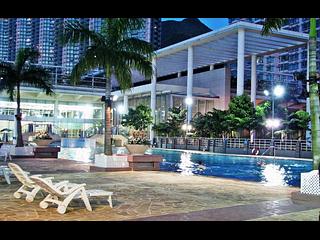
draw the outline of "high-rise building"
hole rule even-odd
[[[84,43],[70,44],[62,46],[59,37],[63,29],[63,23],[67,21],[79,21],[90,29],[100,32],[101,30],[103,19],[101,18],[6,18],[2,18],[0,21],[0,60],[10,61],[14,61],[17,53],[18,49],[26,47],[36,47],[40,52],[38,63],[42,65],[49,65],[62,66],[62,74],[69,74],[87,47],[90,43],[89,41]],[[131,34],[136,37],[152,43],[157,50],[160,46],[161,19],[159,18],[154,19],[146,18],[146,23],[145,28]]]

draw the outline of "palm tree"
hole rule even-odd
[[[148,79],[152,74],[152,58],[154,54],[153,48],[151,44],[130,36],[130,32],[141,29],[144,25],[144,19],[140,18],[106,18],[103,23],[101,33],[89,30],[89,29],[76,21],[72,22],[66,22],[62,39],[63,45],[82,42],[86,42],[90,41],[90,45],[73,69],[71,75],[71,81],[76,84],[82,75],[90,70],[98,68],[103,68],[106,79],[105,94],[105,120],[104,153],[107,155],[112,155],[110,115],[111,117],[111,76],[114,75],[120,87],[123,92],[132,87],[132,70],[137,70]]]
[[[53,93],[52,86],[49,80],[49,73],[43,68],[39,66],[36,66],[31,62],[40,56],[39,51],[31,48],[21,48],[18,52],[14,63],[10,63],[2,61],[0,63],[0,92],[5,90],[9,96],[10,101],[14,101],[14,96],[16,96],[17,108],[15,116],[17,121],[16,122],[17,138],[16,147],[23,147],[22,129],[21,124],[22,116],[20,104],[21,102],[21,95],[20,91],[23,84],[41,89],[48,95],[50,95]]]
[[[314,169],[318,169],[320,161],[320,115],[319,92],[317,80],[316,57],[317,39],[316,22],[316,18],[310,18],[310,28],[308,45],[309,47],[309,93],[310,103],[311,125],[312,144],[313,160],[313,165]],[[287,20],[284,18],[266,18],[262,31],[262,34],[265,35],[269,34],[273,30],[279,30],[283,24]]]

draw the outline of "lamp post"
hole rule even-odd
[[[189,96],[185,98],[185,103],[187,107],[187,124],[190,124],[191,119],[192,115],[192,107],[193,101],[192,97],[189,97]]]
[[[125,111],[125,109],[124,105],[121,104],[117,106],[116,111],[117,111],[117,115],[118,117],[119,114],[119,118],[117,117],[116,123],[116,134],[119,135],[119,126],[121,123],[121,115],[123,115]]]
[[[272,80],[272,94],[271,92],[272,100],[272,118],[267,120],[266,122],[266,126],[270,128],[271,128],[271,134],[272,134],[271,138],[271,142],[273,149],[274,147],[274,128],[278,128],[280,126],[280,122],[282,122],[278,119],[275,119],[275,97],[279,97],[279,98],[283,96],[285,92],[285,88],[283,86],[279,85],[276,85],[275,88]],[[264,94],[267,96],[269,96],[269,92],[268,90],[264,90]],[[274,154],[274,149],[273,151],[273,156]]]

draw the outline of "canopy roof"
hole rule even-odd
[[[262,25],[245,22],[237,22],[237,23],[230,25],[216,31],[212,31],[178,43],[159,50],[156,52],[157,56],[157,77],[187,70],[187,61],[188,47],[193,46],[193,69],[208,65],[233,61],[237,59],[238,43],[238,29],[244,29],[245,33],[245,58],[254,55],[260,56],[269,55],[278,52],[284,52],[290,49],[305,46],[308,40],[308,34],[285,30],[274,31],[274,32],[267,36],[261,36]]]

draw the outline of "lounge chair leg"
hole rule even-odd
[[[85,189],[82,189],[81,192],[81,197],[88,211],[92,211],[92,206],[91,208],[90,202],[87,196]]]
[[[24,185],[20,187],[13,195],[14,197],[18,199],[21,198],[22,194],[25,192],[24,187]]]
[[[38,185],[37,187],[36,187],[32,190],[30,194],[27,194],[26,201],[28,202],[32,202],[34,199],[37,193],[39,192],[40,188]]]
[[[110,207],[113,208],[112,200],[112,196],[110,195],[109,194],[108,200]]]
[[[74,192],[64,199],[64,201],[60,203],[57,210],[60,214],[64,214],[69,204],[76,194],[78,194],[81,189],[79,189],[75,191]]]

